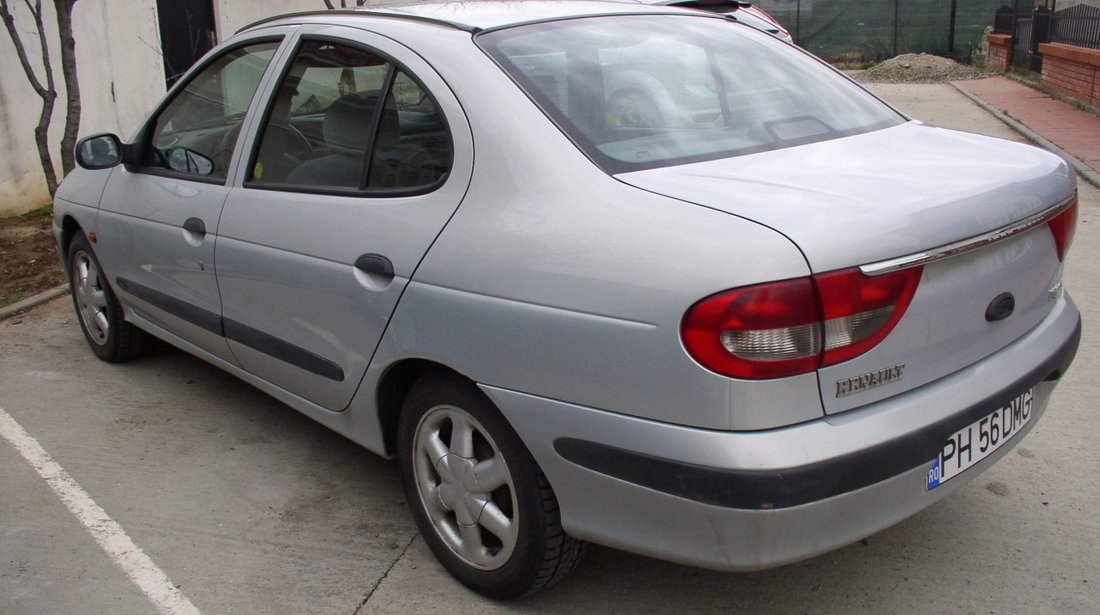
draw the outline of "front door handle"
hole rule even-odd
[[[183,225],[183,229],[201,238],[205,236],[206,232],[206,228],[204,222],[200,219],[193,217],[186,220]]]
[[[394,268],[392,262],[386,257],[382,255],[373,253],[368,253],[358,257],[355,263],[355,267],[359,270],[365,273],[388,278],[393,278],[395,274]]]

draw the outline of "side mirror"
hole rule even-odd
[[[195,151],[182,146],[168,148],[162,152],[165,158],[168,168],[178,172],[196,175],[210,175],[214,169],[214,164],[213,160]]]
[[[108,169],[123,162],[124,146],[116,135],[104,133],[90,136],[83,139],[78,142],[75,149],[77,163],[83,168],[91,170]]]

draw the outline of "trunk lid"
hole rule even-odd
[[[735,158],[622,174],[616,177],[631,185],[753,220],[784,234],[801,249],[812,271],[818,273],[874,263],[924,251],[988,233],[1049,209],[1073,195],[1076,177],[1059,157],[1031,146],[912,123],[847,138]],[[1049,226],[1042,226],[971,252],[926,265],[915,297],[894,331],[872,350],[855,358],[817,371],[826,413],[840,412],[895,395],[957,371],[1003,348],[1041,322],[1060,295],[1061,266]],[[987,309],[1008,292],[1016,303],[1010,317],[987,320]],[[881,372],[890,376],[875,379],[879,385],[852,392],[839,383]]]

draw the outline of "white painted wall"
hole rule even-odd
[[[80,136],[103,132],[114,132],[127,140],[163,96],[165,87],[155,0],[80,0],[75,4],[73,20],[82,104]],[[0,27],[0,216],[31,210],[48,202],[49,198],[34,141],[34,131],[41,109],[41,101],[25,77],[7,31]],[[272,15],[325,8],[323,0],[214,0],[219,40],[224,40],[245,25]],[[50,141],[59,178],[61,173],[59,143],[64,124],[65,96],[52,2],[43,2],[58,96],[50,129]],[[32,19],[23,2],[16,0],[9,2],[33,63],[44,83],[38,40]],[[389,3],[394,0],[369,0],[368,5]]]
[[[215,10],[219,40],[224,40],[241,28],[261,19],[280,14],[326,9],[324,0],[263,0],[252,2],[225,0],[215,0]],[[413,0],[368,0],[365,6],[401,3],[406,3]],[[340,0],[330,0],[334,7],[340,8]],[[345,0],[349,8],[355,6],[355,0]]]
[[[241,28],[261,19],[275,15],[312,10],[322,10],[326,8],[322,0],[262,0],[255,2],[248,2],[221,0],[215,0],[215,15],[219,40],[224,40],[228,38]],[[333,0],[333,4],[338,7],[340,0]]]
[[[163,94],[163,71],[159,54],[159,38],[154,0],[81,0],[75,4],[73,19],[82,107],[80,134],[115,132],[127,136],[134,131],[147,112]],[[49,200],[33,134],[41,109],[41,101],[24,75],[7,30],[0,32],[0,198],[0,216],[38,208]],[[49,134],[59,178],[61,173],[59,143],[64,125],[65,95],[52,2],[43,2],[43,8],[58,95]],[[46,82],[33,21],[23,2],[9,2],[40,82]]]

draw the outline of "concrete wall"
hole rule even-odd
[[[80,0],[75,4],[73,20],[82,104],[80,136],[101,132],[114,132],[128,139],[163,95],[165,87],[155,0]],[[0,28],[0,216],[27,211],[47,203],[49,198],[34,140],[34,131],[41,109],[41,101],[24,75],[7,31]],[[218,39],[223,40],[247,24],[272,15],[325,8],[323,0],[214,0]],[[59,144],[64,123],[65,97],[52,1],[43,4],[58,96],[50,129],[50,137],[57,174],[61,177]],[[34,23],[23,2],[17,0],[9,3],[41,82],[45,82]],[[368,5],[385,4],[392,0],[369,0]]]

